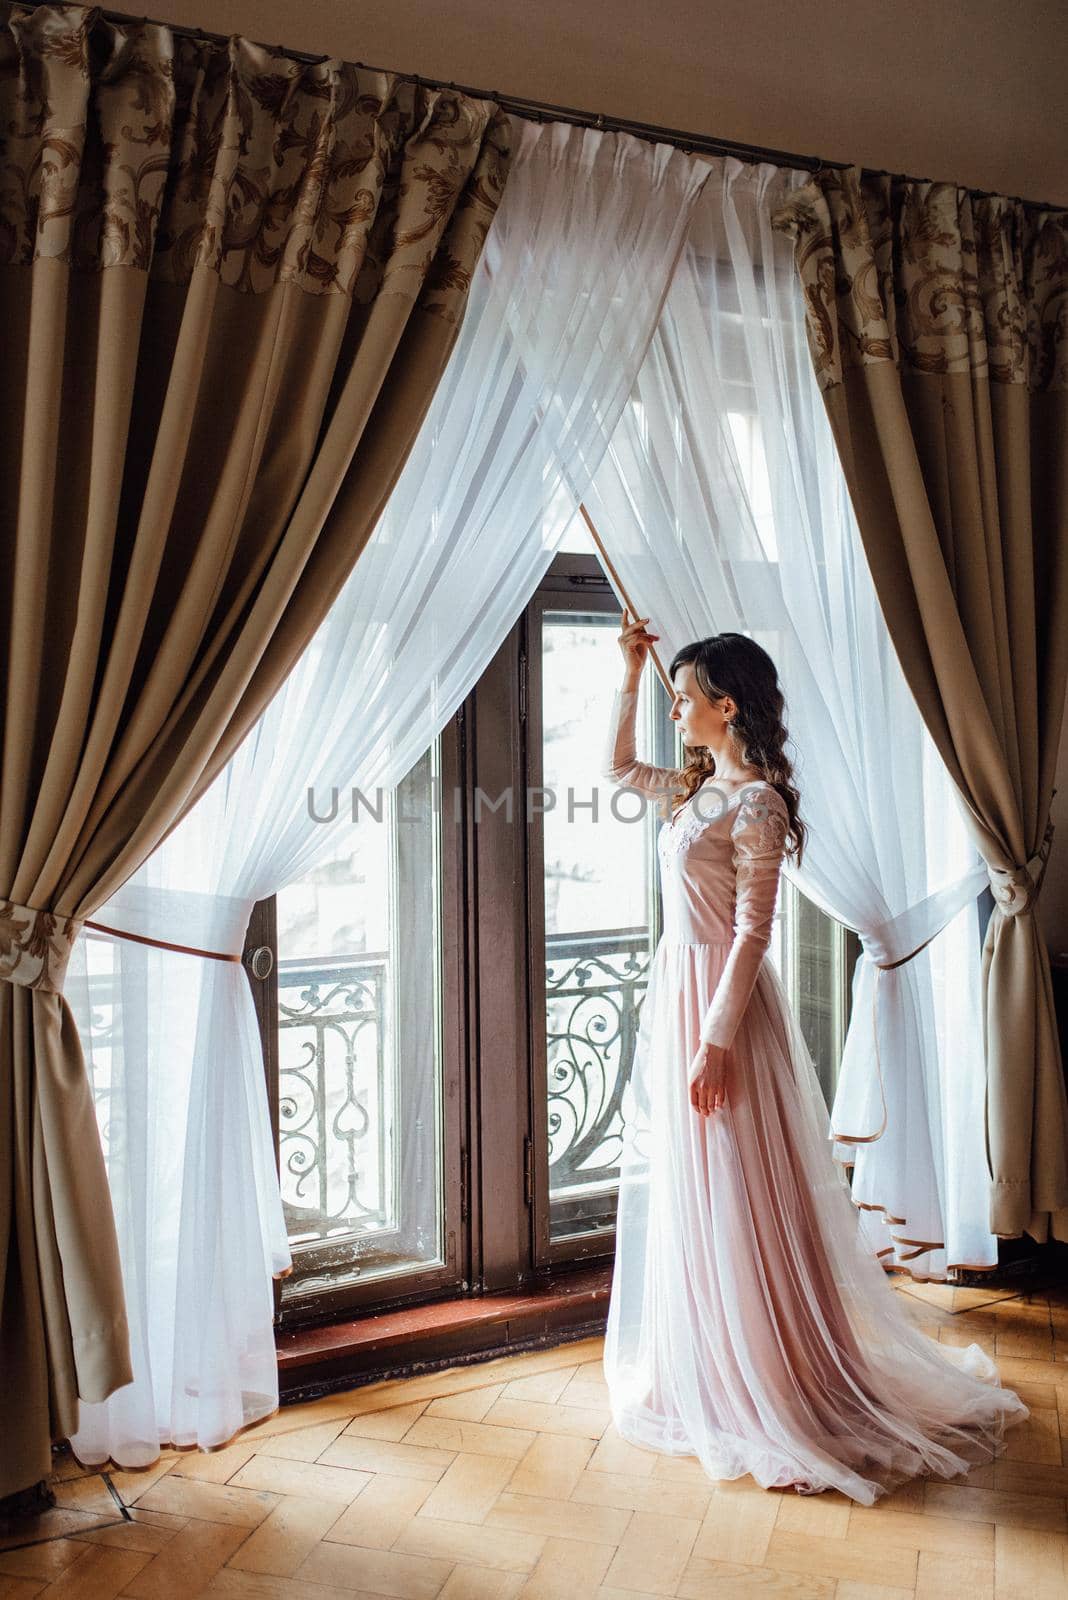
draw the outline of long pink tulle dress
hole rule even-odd
[[[1015,1392],[1000,1386],[996,1366],[977,1344],[956,1348],[939,1344],[916,1328],[860,1232],[846,1177],[831,1153],[828,1113],[808,1049],[774,965],[766,959],[789,823],[785,801],[768,783],[731,786],[708,780],[657,835],[665,928],[651,965],[627,1098],[614,1267],[604,1362],[615,1426],[627,1440],[656,1451],[697,1456],[711,1479],[751,1476],[766,1488],[793,1486],[805,1494],[832,1487],[866,1505],[914,1476],[955,1477],[998,1453],[1005,1429],[1031,1413]],[[603,773],[609,780],[659,796],[678,787],[679,773],[635,760],[636,691],[617,691]],[[726,1107],[704,1118],[689,1103],[689,1069],[702,1039],[730,1047]]]

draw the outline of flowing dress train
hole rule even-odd
[[[1020,1397],[1000,1384],[995,1364],[976,1343],[960,1349],[936,1343],[915,1326],[861,1233],[846,1177],[831,1153],[828,1114],[810,1054],[777,972],[767,957],[788,824],[786,804],[771,784],[748,783],[735,793],[710,780],[660,830],[657,842],[665,928],[652,960],[626,1102],[614,1269],[604,1359],[614,1424],[625,1439],[653,1450],[696,1456],[714,1480],[750,1475],[762,1485],[812,1493],[832,1487],[866,1505],[914,1476],[956,1477],[997,1454],[1006,1428],[1031,1414]],[[604,776],[655,795],[678,786],[678,772],[634,760],[635,691],[618,691],[613,711]],[[689,1068],[702,1039],[729,1047],[726,1107],[704,1118],[689,1104]]]

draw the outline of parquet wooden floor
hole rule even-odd
[[[1021,1393],[1034,1415],[1007,1436],[1007,1453],[957,1482],[916,1481],[867,1509],[834,1492],[808,1497],[763,1490],[749,1478],[714,1484],[693,1460],[658,1456],[623,1442],[610,1426],[599,1339],[355,1390],[284,1409],[214,1453],[168,1451],[145,1472],[88,1469],[67,1456],[56,1472],[57,1509],[0,1545],[0,1600],[197,1600],[346,1600],[385,1596],[403,1600],[638,1600],[653,1595],[712,1600],[1066,1600],[1068,1587],[1068,1290],[1033,1295],[903,1281],[897,1286],[919,1326],[946,1343],[978,1342],[996,1357],[1003,1379]]]

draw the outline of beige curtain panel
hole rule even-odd
[[[809,342],[881,603],[901,664],[931,734],[962,796],[977,847],[986,861],[996,903],[982,954],[987,1058],[987,1144],[991,1181],[990,1228],[998,1236],[1068,1239],[1068,1119],[1048,957],[1034,909],[1051,843],[1055,761],[1068,677],[1068,213],[997,196],[978,197],[954,186],[850,171],[822,171],[778,213],[775,224],[793,235],[806,305]]]
[[[509,170],[509,121],[497,105],[332,60],[306,65],[237,38],[223,44],[178,36],[153,23],[116,25],[84,7],[0,5],[0,669],[0,1496],[47,1476],[51,1441],[76,1431],[78,1397],[98,1401],[131,1379],[123,1294],[96,1118],[75,1028],[61,988],[76,929],[139,867],[209,785],[277,690],[351,571],[401,468],[459,328],[469,283]]]

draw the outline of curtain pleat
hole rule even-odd
[[[279,688],[356,563],[417,431],[458,332],[472,273],[509,171],[510,122],[495,104],[334,60],[306,65],[236,37],[220,45],[146,22],[114,23],[90,7],[1,5],[0,21],[0,410],[7,420],[0,453],[0,978],[0,1406],[5,1414],[0,1496],[47,1475],[50,1440],[77,1430],[77,1398],[100,1402],[132,1376],[120,1268],[92,1099],[61,976],[78,926],[130,877],[209,785]]]

